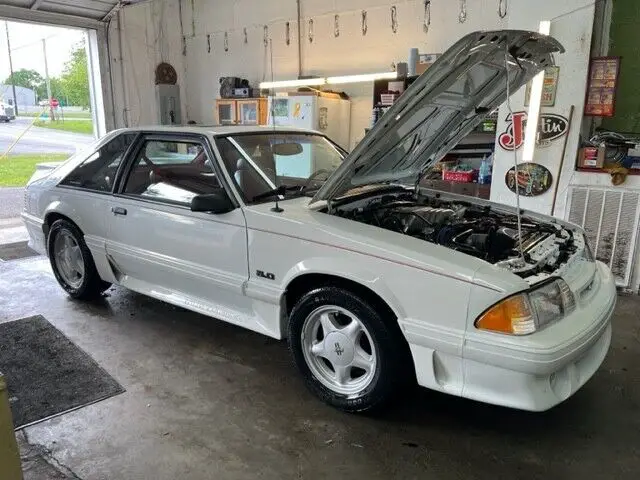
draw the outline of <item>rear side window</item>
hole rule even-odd
[[[101,192],[111,192],[116,173],[125,153],[134,140],[136,135],[131,133],[126,133],[118,136],[104,145],[92,154],[72,171],[60,184],[75,187]]]

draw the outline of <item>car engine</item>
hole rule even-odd
[[[495,211],[492,207],[465,202],[444,201],[436,197],[421,196],[417,200],[413,195],[401,194],[378,197],[367,202],[359,201],[338,207],[332,212],[337,215],[417,238],[480,258],[509,270],[523,277],[543,272],[552,272],[565,262],[576,249],[572,232],[556,224],[539,222],[525,217],[521,218],[522,239],[518,236],[517,215]],[[520,252],[519,242],[521,242],[522,256]]]

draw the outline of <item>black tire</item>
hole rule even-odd
[[[406,384],[413,374],[413,365],[407,344],[397,324],[397,320],[393,315],[385,314],[384,309],[377,308],[365,299],[345,289],[328,286],[324,286],[313,290],[301,297],[294,307],[289,318],[288,331],[288,344],[294,362],[312,393],[329,405],[349,413],[362,412],[377,412],[387,405]],[[356,315],[369,332],[378,358],[373,379],[364,389],[354,395],[346,395],[333,391],[316,378],[306,361],[303,351],[303,327],[306,319],[312,312],[323,305],[332,305],[340,307]]]
[[[102,280],[97,272],[92,255],[84,240],[84,236],[80,229],[73,223],[63,219],[59,219],[52,224],[49,231],[47,242],[47,249],[49,256],[51,266],[57,281],[66,292],[72,297],[76,299],[92,299],[97,297],[111,286],[111,284]],[[84,275],[82,279],[82,283],[76,287],[69,285],[64,279],[60,273],[53,254],[53,247],[56,236],[64,231],[71,234],[80,248],[81,253],[84,266]]]

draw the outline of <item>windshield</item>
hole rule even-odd
[[[270,201],[270,199],[252,200],[257,196],[281,186],[301,187],[300,193],[311,196],[342,163],[345,153],[322,135],[309,134],[268,132],[270,133],[243,134],[218,138],[216,142],[224,164],[244,200],[248,204]]]

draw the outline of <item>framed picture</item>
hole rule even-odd
[[[620,65],[620,57],[598,57],[592,59],[590,65],[585,106],[584,115],[589,116],[612,117],[615,112],[615,97],[619,75]]]
[[[529,162],[525,162],[518,165],[518,174],[516,182],[515,167],[511,167],[505,175],[505,182],[507,186],[512,192],[516,193],[516,187],[519,194],[527,197],[541,195],[548,191],[552,185],[553,179],[551,172],[544,166],[536,163]]]

